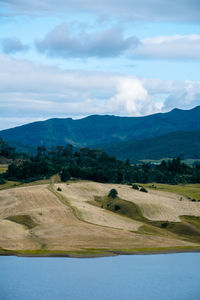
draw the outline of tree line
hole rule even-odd
[[[85,179],[105,183],[131,183],[135,182],[144,183],[152,182],[173,184],[186,183],[200,183],[200,164],[197,163],[193,166],[189,166],[182,162],[180,158],[176,158],[168,161],[162,161],[161,164],[155,165],[147,163],[137,164],[130,164],[129,160],[123,162],[119,160],[114,156],[108,156],[106,153],[99,149],[93,149],[85,148],[75,149],[72,145],[58,146],[50,150],[43,146],[37,148],[36,154],[27,156],[16,153],[12,147],[6,147],[4,142],[0,139],[0,150],[2,155],[12,156],[13,160],[6,173],[0,175],[0,182],[4,182],[8,180],[27,182],[50,177],[55,174],[60,174],[61,180],[66,181],[70,178],[74,178]]]

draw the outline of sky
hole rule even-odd
[[[0,0],[0,130],[39,120],[70,117],[75,119],[94,114],[104,114],[124,116],[142,116],[150,114],[169,111],[175,108],[190,109],[200,104],[200,0],[194,0],[83,0],[37,0],[33,1],[21,0]]]

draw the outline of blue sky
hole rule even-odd
[[[139,116],[159,112],[165,112],[177,107],[183,109],[189,109],[200,104],[200,80],[199,76],[200,62],[200,0],[139,0],[105,0],[99,1],[93,0],[39,0],[35,0],[32,4],[24,0],[0,0],[0,129],[7,128],[34,121],[55,117],[67,117],[78,118],[93,114],[111,114],[127,116]]]

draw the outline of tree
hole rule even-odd
[[[65,182],[70,179],[70,174],[68,170],[67,169],[63,169],[61,173],[61,179],[64,183]]]
[[[116,189],[111,189],[108,195],[108,197],[112,197],[113,199],[117,197],[118,193]]]
[[[139,190],[139,188],[137,184],[133,184],[132,187],[133,189],[138,190]]]
[[[140,191],[142,192],[146,192],[147,194],[147,190],[143,187],[141,187]]]

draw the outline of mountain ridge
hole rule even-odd
[[[195,131],[200,130],[200,105],[190,110],[173,109],[172,111],[165,113],[160,113],[139,117],[124,117],[109,115],[92,115],[81,119],[63,118],[54,118],[43,121],[39,121],[0,131],[0,136],[6,141],[21,145],[27,145],[30,147],[34,147],[44,145],[48,147],[52,147],[58,145],[64,145],[68,143],[78,147],[90,147],[95,145],[106,144],[131,140],[139,140],[151,138],[179,131]]]

